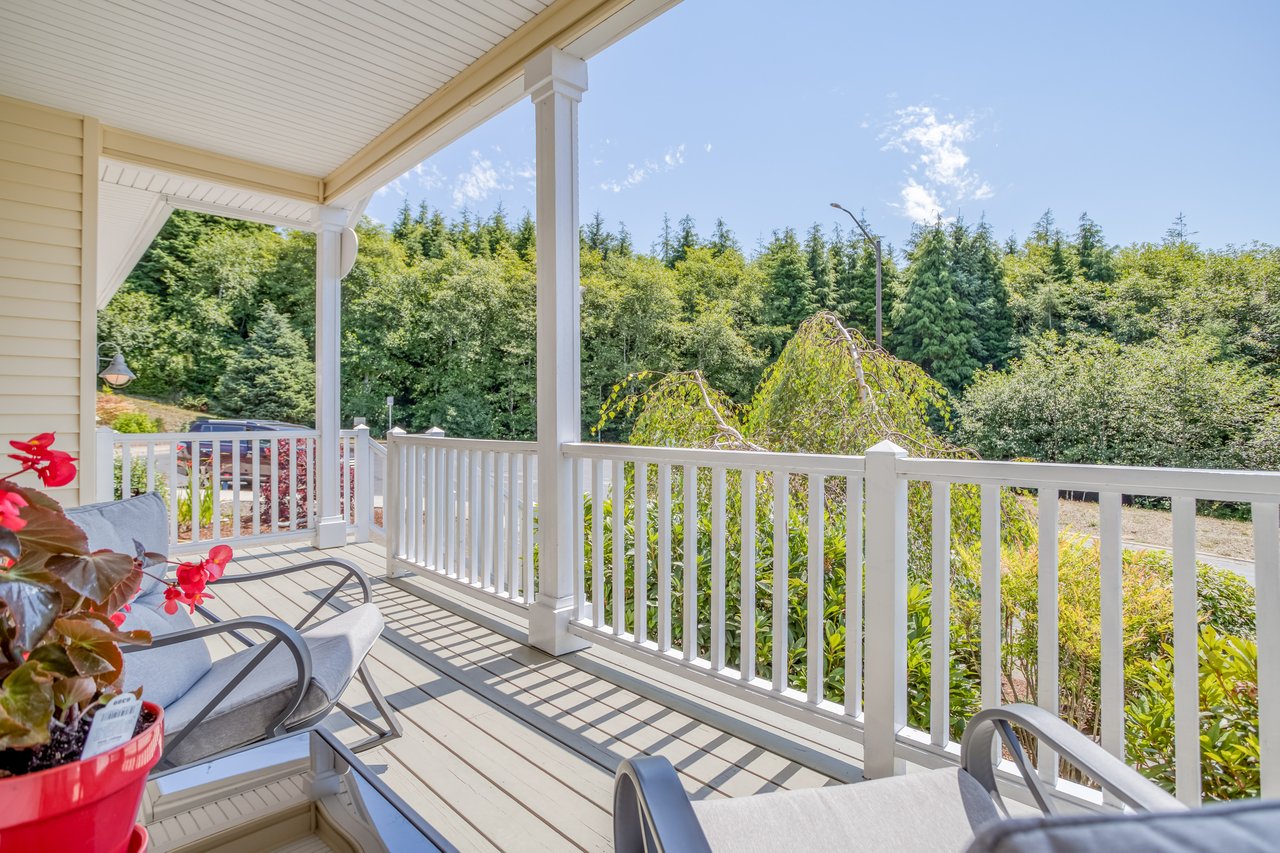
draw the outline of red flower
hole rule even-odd
[[[185,603],[185,595],[179,588],[173,585],[166,586],[164,595],[165,601],[164,608],[165,612],[171,615],[176,613],[180,602]]]
[[[23,471],[34,470],[46,487],[58,487],[69,483],[77,476],[73,457],[69,453],[51,449],[55,438],[54,433],[43,433],[24,442],[11,440],[10,445],[21,453],[9,454],[11,458],[21,463]]]
[[[122,626],[125,620],[126,616],[123,611],[119,611],[109,616],[110,620],[118,629]]]
[[[19,516],[21,508],[28,505],[27,501],[18,493],[4,490],[0,495],[0,527],[4,527],[16,532],[21,530],[27,525],[27,521]]]
[[[189,596],[203,591],[208,581],[208,572],[203,568],[203,563],[183,563],[178,566],[176,572],[176,584],[185,595]]]
[[[222,576],[228,563],[232,559],[233,553],[232,549],[226,545],[217,545],[211,549],[202,565],[208,576],[208,581],[213,582],[219,580]]]

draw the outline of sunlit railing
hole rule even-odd
[[[258,543],[304,537],[315,525],[317,509],[316,462],[318,435],[315,430],[261,431],[202,433],[120,433],[100,429],[98,456],[99,500],[116,500],[154,491],[167,502],[170,550],[198,549],[209,543]],[[367,539],[378,527],[373,484],[386,480],[378,471],[380,446],[369,439],[367,429],[341,431],[339,441],[339,510],[358,539]]]
[[[560,546],[573,559],[573,616],[569,630],[583,639],[661,664],[741,698],[797,716],[861,742],[868,776],[897,773],[903,760],[935,767],[959,759],[955,736],[968,712],[951,705],[954,671],[952,581],[961,541],[973,564],[975,672],[979,708],[1007,702],[1010,673],[1001,670],[1001,651],[1011,627],[1000,596],[1007,560],[1001,528],[1017,517],[1044,546],[1031,557],[1039,605],[1034,633],[1033,663],[1011,676],[1035,682],[1031,700],[1060,714],[1059,496],[1084,493],[1098,496],[1097,572],[1098,738],[1106,750],[1125,758],[1125,641],[1122,604],[1122,503],[1134,496],[1168,499],[1172,510],[1173,755],[1177,796],[1198,805],[1202,773],[1196,527],[1197,501],[1228,501],[1250,506],[1255,543],[1258,731],[1263,796],[1280,796],[1280,473],[1214,471],[921,459],[885,444],[859,457],[582,444],[563,444],[559,461],[572,486],[570,541]],[[535,444],[393,435],[390,444],[388,531],[392,564],[461,584],[478,594],[527,604],[532,588],[536,518]],[[1097,791],[1059,776],[1054,755],[1040,754],[1039,775],[1055,791],[1080,803],[1103,802]],[[913,672],[924,672],[923,683],[908,682],[908,648]]]

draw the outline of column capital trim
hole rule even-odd
[[[524,72],[525,90],[535,103],[553,94],[561,94],[578,101],[588,88],[587,67],[585,60],[572,56],[557,48],[552,47],[535,56],[526,64]]]
[[[318,231],[340,231],[347,227],[350,214],[349,210],[335,206],[317,205],[314,210],[313,228]]]

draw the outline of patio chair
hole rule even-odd
[[[966,851],[970,853],[1091,853],[1098,851],[1273,851],[1280,836],[1280,802],[1253,801],[1190,809],[1054,715],[1033,705],[1015,704],[979,712],[969,723],[962,738],[960,766],[832,787],[690,802],[671,764],[659,756],[624,760],[617,771],[614,802],[614,833],[616,853],[675,853],[872,850],[899,853],[922,851]],[[1081,814],[1060,816],[1012,731],[1017,725],[1079,769],[1133,811],[1127,814]],[[996,785],[994,739],[998,733],[1044,817],[1010,818]]]
[[[371,678],[365,659],[383,630],[384,620],[373,601],[369,581],[358,567],[344,559],[326,558],[287,567],[250,573],[229,572],[211,587],[216,596],[218,589],[328,567],[341,571],[341,577],[295,626],[269,615],[220,620],[204,607],[196,608],[209,624],[196,625],[183,607],[175,614],[164,613],[163,581],[146,576],[122,627],[147,630],[154,636],[150,646],[125,647],[125,688],[143,687],[143,697],[165,708],[165,749],[156,772],[199,761],[221,752],[319,724],[336,706],[369,734],[351,749],[365,750],[402,733],[394,712]],[[166,506],[157,494],[145,494],[125,500],[70,508],[67,515],[87,533],[90,548],[136,554],[135,540],[146,552],[167,553],[169,539]],[[380,724],[339,701],[352,679],[360,680],[381,720]],[[330,618],[316,621],[317,614],[350,581],[356,582],[362,602]],[[214,661],[204,640],[219,635],[247,647]],[[269,636],[264,642],[255,642],[246,632],[260,632]],[[161,577],[168,566],[160,564],[147,569]]]

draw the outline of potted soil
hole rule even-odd
[[[68,454],[52,449],[54,435],[45,433],[26,442],[11,442],[21,469],[0,479],[0,849],[19,851],[49,849],[119,853],[145,849],[145,831],[134,824],[149,770],[160,760],[163,747],[162,708],[141,700],[141,690],[125,692],[123,644],[149,644],[149,632],[120,629],[130,602],[138,592],[147,565],[164,565],[164,555],[89,550],[87,538],[55,501],[37,489],[16,485],[14,478],[30,471],[47,487],[63,486],[75,478],[75,463]],[[175,582],[166,581],[166,609],[198,603],[206,596],[204,585],[220,576],[231,554],[225,546],[199,562],[180,564]]]

